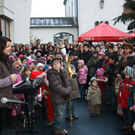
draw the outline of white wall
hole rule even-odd
[[[13,17],[11,18],[11,15],[8,16],[7,12],[1,13],[0,13],[1,14],[2,14],[13,20],[10,20],[10,37],[13,43],[25,43],[23,44],[29,43],[29,32],[30,20],[31,8],[32,0],[0,0],[1,1],[0,4],[3,3],[4,3],[3,8],[6,8],[7,11],[11,13],[12,13]],[[0,11],[1,12],[1,9]]]
[[[72,28],[74,27],[69,28],[71,27],[65,28],[66,27],[62,28],[30,28],[30,32],[33,36],[34,38],[36,36],[37,39],[41,39],[41,43],[48,43],[50,41],[54,42],[52,41],[54,41],[53,36],[58,33],[65,32],[69,33],[75,36],[73,37],[76,38],[78,37],[77,32],[77,28]]]
[[[113,25],[114,23],[115,22],[111,20],[118,16],[122,14],[123,10],[123,8],[122,6],[124,2],[124,0],[104,0],[104,7],[102,10],[100,7],[100,0],[79,0],[79,9],[78,7],[79,14],[78,20],[79,18],[79,35],[80,35],[95,27],[95,22],[98,21],[108,21],[110,26],[112,26],[122,31],[126,31],[128,26],[128,24],[125,25],[121,23],[117,23],[116,25]]]

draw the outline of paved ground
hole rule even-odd
[[[69,121],[63,120],[63,127],[69,131],[69,135],[124,135],[124,133],[120,131],[119,132],[119,127],[123,126],[123,121],[122,117],[116,114],[111,114],[108,112],[106,110],[108,106],[105,106],[105,108],[103,112],[102,110],[101,117],[90,117],[90,114],[87,108],[87,101],[83,99],[77,99],[77,104],[75,110],[76,114],[79,115],[79,119],[73,121],[73,127],[70,127],[70,125]],[[53,135],[53,126],[49,127],[46,126],[46,124],[45,120],[41,117],[34,122],[34,130],[37,131],[42,131],[42,133],[34,134],[35,135]],[[10,125],[7,121],[2,135],[15,135],[15,131],[14,129],[10,129]],[[41,115],[41,112],[38,113]]]

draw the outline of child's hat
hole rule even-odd
[[[41,63],[38,63],[37,65],[38,69],[41,65],[43,67],[45,66]]]
[[[92,54],[97,54],[100,53],[96,50],[94,50]]]
[[[104,70],[105,69],[101,68],[96,71],[98,77],[99,76],[103,76],[104,74]]]
[[[26,59],[27,60],[29,59],[25,56],[23,56],[21,58],[21,62],[22,62]]]
[[[48,64],[44,66],[43,71],[46,69],[48,69],[50,65],[48,65]]]
[[[93,81],[97,81],[98,80],[94,77],[93,77],[90,79],[91,85]]]
[[[98,56],[101,56],[103,59],[104,55],[104,52],[100,52],[99,51]]]
[[[133,77],[133,68],[129,67],[131,66],[126,66],[124,70],[123,71],[124,75],[126,73],[132,77]]]

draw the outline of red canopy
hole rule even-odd
[[[112,42],[122,42],[124,39],[129,40],[132,38],[134,38],[128,34],[121,31],[106,24],[107,23],[102,22],[102,23],[92,29],[87,32],[83,34],[78,37],[78,42],[82,42],[84,39],[88,40],[92,40],[92,42],[100,42],[101,40],[105,40],[107,43],[107,41]]]
[[[135,32],[134,32],[130,34],[132,37],[135,37]]]

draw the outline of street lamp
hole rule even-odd
[[[100,8],[102,9],[104,6],[104,0],[100,0]]]

